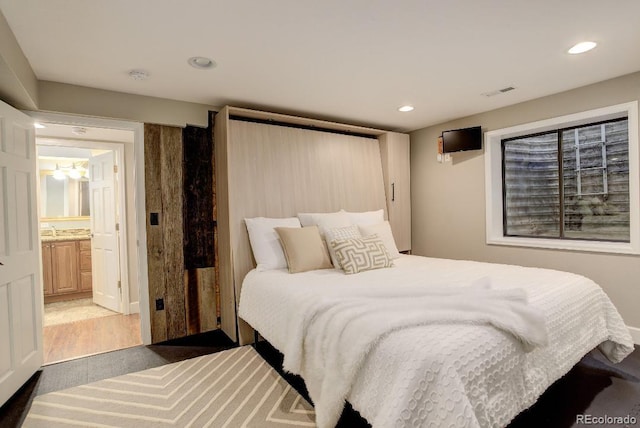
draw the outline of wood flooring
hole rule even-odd
[[[43,339],[44,365],[80,357],[132,347],[142,344],[140,329],[140,321],[139,314],[125,315],[120,314],[44,327]]]

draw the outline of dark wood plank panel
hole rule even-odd
[[[147,216],[146,220],[149,297],[152,344],[167,340],[166,315],[165,310],[156,311],[155,299],[165,299],[165,286],[163,244],[162,216],[161,165],[160,155],[161,125],[145,124],[144,132],[145,192],[146,197],[145,202]],[[150,217],[151,213],[156,213],[160,222],[158,225],[150,225]]]
[[[187,330],[188,334],[195,334],[200,332],[199,301],[198,290],[198,273],[199,269],[185,269],[184,279],[186,298],[186,308]]]
[[[186,311],[184,285],[183,220],[182,132],[180,128],[164,126],[161,129],[160,165],[161,175],[161,193],[163,212],[163,217],[161,222],[163,246],[165,292],[166,296],[165,306],[167,334],[168,339],[182,337],[187,334],[186,321]]]
[[[213,152],[211,132],[206,128],[187,126],[183,131],[183,153],[184,159],[183,166],[184,188],[184,246],[185,268],[190,269],[214,267],[214,248],[213,237],[214,233],[213,216]]]
[[[184,214],[184,238],[186,313],[188,334],[193,334],[212,330],[217,328],[218,309],[215,288],[215,239],[214,204],[215,192],[212,123],[215,113],[211,113],[208,129],[188,126],[183,130],[183,140]]]
[[[152,317],[152,342],[157,342],[212,330],[217,328],[218,312],[218,299],[215,282],[216,270],[213,266],[215,259],[214,196],[215,190],[212,127],[206,129],[190,127],[185,129],[156,125],[145,125],[145,170],[147,198],[147,217],[150,297],[150,306]],[[149,215],[157,213],[159,225],[151,225]],[[156,299],[164,299],[164,309],[156,310]]]

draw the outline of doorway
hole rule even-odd
[[[39,194],[40,230],[42,245],[42,266],[44,289],[44,326],[43,335],[44,363],[48,364],[143,344],[140,314],[140,287],[129,270],[137,270],[137,262],[130,252],[136,233],[128,233],[135,225],[135,203],[127,180],[133,178],[132,158],[135,132],[130,130],[75,125],[42,121],[36,130],[36,141],[40,179]]]

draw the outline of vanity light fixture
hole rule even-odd
[[[398,108],[398,111],[403,112],[409,112],[414,110],[414,107],[409,105],[405,105]]]
[[[597,46],[597,43],[590,41],[584,41],[576,44],[568,50],[569,55],[570,54],[580,54],[588,51],[591,50]]]
[[[195,56],[188,59],[188,64],[197,69],[211,69],[215,67],[216,63],[212,60],[208,58],[199,56]]]
[[[82,175],[80,171],[76,168],[75,163],[74,163],[68,173],[69,177],[73,179],[80,179]]]
[[[66,177],[65,173],[60,169],[58,164],[56,164],[56,168],[54,172],[53,173],[53,178],[57,180],[64,180]]]

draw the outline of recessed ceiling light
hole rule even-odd
[[[570,54],[578,54],[586,52],[596,47],[597,43],[589,41],[585,41],[576,44],[568,50],[569,55]]]
[[[131,70],[128,74],[132,79],[137,80],[145,80],[149,78],[149,74],[147,71],[141,70]]]
[[[414,108],[414,107],[409,105],[405,105],[398,108],[398,111],[403,112],[409,112],[415,109]]]
[[[210,69],[215,67],[216,63],[212,60],[208,58],[204,57],[196,56],[197,57],[192,57],[188,59],[188,63],[193,67],[199,69]]]
[[[37,129],[43,129],[47,127],[41,124],[36,122],[35,124],[34,122],[34,127]]]

